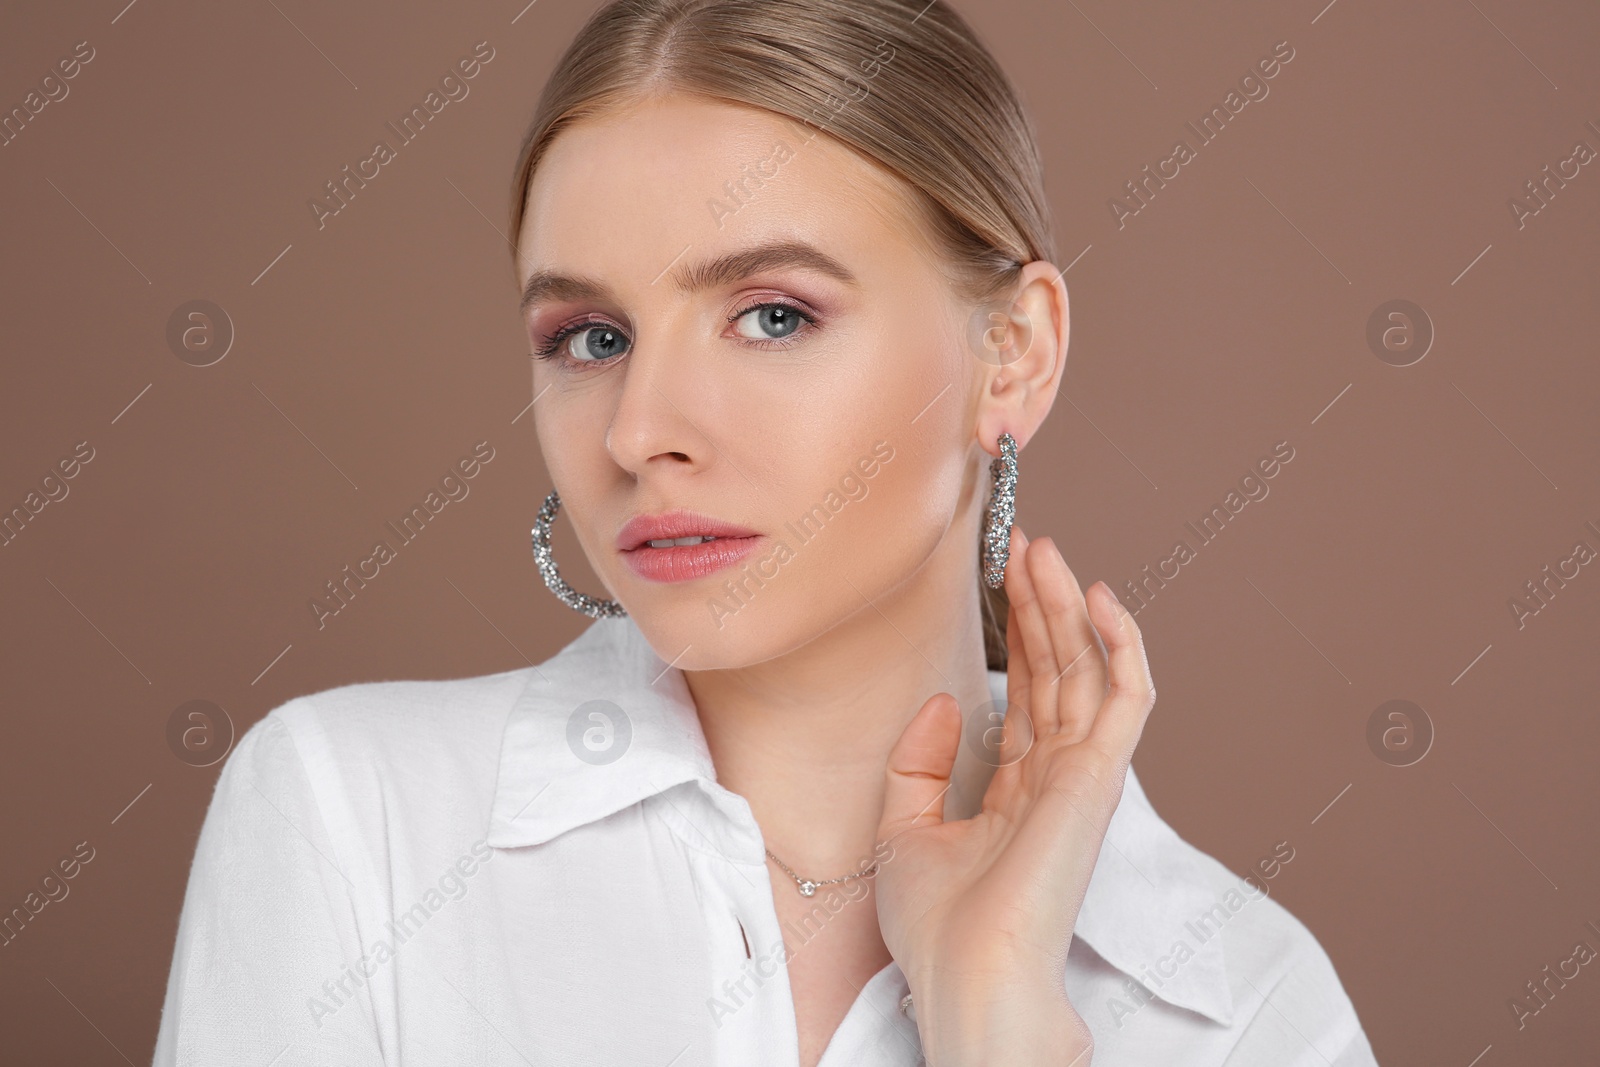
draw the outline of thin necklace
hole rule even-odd
[[[812,897],[819,887],[843,882],[853,878],[872,878],[878,871],[878,864],[874,863],[864,871],[825,880],[815,880],[803,878],[776,856],[770,849],[766,849],[766,855],[770,858],[796,883],[799,893],[805,897]]]

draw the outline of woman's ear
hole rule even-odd
[[[1064,372],[1070,324],[1068,298],[1061,271],[1048,261],[1036,260],[1023,266],[1008,304],[1002,300],[979,309],[974,318],[983,378],[977,413],[977,432],[981,445],[993,455],[999,456],[998,436],[1008,431],[1023,448],[1052,408]]]

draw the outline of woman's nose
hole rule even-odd
[[[638,476],[654,462],[702,464],[713,449],[694,414],[696,388],[693,379],[692,362],[677,346],[659,339],[630,348],[622,374],[623,379],[606,433],[606,447],[619,466]]]

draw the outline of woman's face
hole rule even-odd
[[[736,668],[783,654],[831,630],[919,573],[958,574],[976,592],[977,474],[988,458],[976,442],[974,412],[987,370],[966,344],[969,314],[939,270],[897,180],[838,143],[771,112],[674,94],[561,132],[535,170],[519,245],[525,319],[534,354],[535,417],[541,450],[585,553],[609,595],[624,604],[658,655],[684,669]],[[701,545],[638,546],[641,539],[720,534]],[[653,520],[681,509],[715,521],[651,526]]]

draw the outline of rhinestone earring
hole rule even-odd
[[[537,567],[544,582],[551,592],[568,607],[592,618],[610,618],[625,617],[628,613],[616,600],[594,598],[573,589],[561,576],[553,555],[551,543],[551,529],[561,505],[558,493],[552,490],[539,511],[532,531],[532,546]]]
[[[992,460],[990,467],[993,486],[990,505],[988,509],[983,544],[983,574],[986,585],[991,588],[999,588],[1003,586],[1005,568],[1008,561],[1010,534],[1015,514],[1015,496],[1018,473],[1016,441],[1009,432],[1002,432],[997,439],[1002,455]]]

